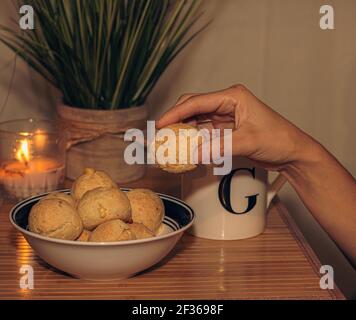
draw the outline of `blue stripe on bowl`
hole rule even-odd
[[[173,220],[168,217],[165,217],[163,221],[164,224],[168,226],[175,231],[179,230],[180,228],[178,224]]]

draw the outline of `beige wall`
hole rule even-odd
[[[156,117],[173,104],[178,96],[187,92],[202,92],[223,88],[235,83],[244,83],[262,99],[293,122],[318,139],[339,158],[342,163],[356,176],[356,154],[355,150],[356,122],[356,26],[356,1],[350,0],[204,0],[205,17],[214,19],[208,30],[203,33],[172,65],[163,77],[149,99],[152,117]],[[348,296],[356,295],[356,273],[335,246],[315,222],[290,187],[285,187],[281,195],[308,240],[312,245],[322,262],[334,266],[336,278],[340,286]],[[34,115],[51,116],[46,110],[54,106],[43,84],[32,76],[28,69],[23,63],[19,63],[16,73],[16,80],[4,113],[0,120]],[[0,45],[0,109],[5,96],[11,73],[11,67],[2,68],[14,56]],[[322,31],[319,27],[319,9],[322,4],[332,4],[335,10],[335,31]],[[4,10],[6,1],[2,0],[0,6],[0,21],[4,21],[4,16],[8,16],[8,11]]]
[[[0,120],[16,119],[23,118],[36,117],[49,118],[53,117],[54,112],[48,112],[53,104],[48,86],[35,74],[28,67],[24,62],[19,59],[15,59],[15,54],[7,49],[4,45],[0,43]],[[12,0],[0,0],[0,24],[7,24],[9,27],[15,24],[8,21],[12,18],[16,18],[11,1]],[[11,88],[10,94],[7,101],[7,94]],[[13,72],[15,62],[16,64],[15,72]],[[13,82],[11,79],[14,73]]]

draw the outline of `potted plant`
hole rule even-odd
[[[67,177],[75,178],[88,166],[104,169],[118,182],[128,182],[141,177],[144,173],[144,166],[128,166],[123,159],[123,154],[126,144],[123,140],[123,132],[130,128],[144,128],[148,114],[145,102],[152,89],[168,65],[203,28],[192,32],[192,28],[200,17],[198,0],[174,0],[93,0],[89,1],[77,0],[21,0],[16,2],[18,10],[22,4],[32,5],[35,13],[35,29],[18,32],[1,25],[0,41],[5,44],[60,91],[62,97],[57,106],[57,112],[61,121],[66,127],[70,135],[67,157]]]

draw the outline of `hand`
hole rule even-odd
[[[318,143],[254,96],[248,89],[241,85],[236,85],[224,90],[205,94],[193,94],[183,95],[172,108],[161,117],[157,123],[157,128],[161,128],[173,123],[186,122],[197,124],[209,122],[216,129],[233,128],[232,143],[232,151],[233,155],[245,156],[260,166],[266,169],[281,171],[286,165],[307,159],[319,145]]]
[[[180,98],[175,106],[162,116],[156,127],[161,128],[173,123],[187,121],[198,123],[209,121],[214,128],[234,128],[232,139],[232,155],[239,155],[247,157],[265,169],[280,171],[283,175],[295,189],[306,206],[321,225],[350,258],[356,267],[356,181],[352,176],[329,152],[313,139],[258,99],[247,89],[241,85],[237,85],[221,91],[205,94],[198,94],[186,95]]]

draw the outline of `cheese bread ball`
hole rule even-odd
[[[103,188],[116,188],[117,186],[113,180],[104,172],[90,168],[86,168],[83,175],[82,175],[75,180],[72,187],[71,192],[72,197],[76,200],[80,200],[85,193],[96,188],[102,187]]]
[[[86,192],[79,202],[77,208],[79,214],[83,222],[84,229],[91,231],[99,225],[107,221],[115,219],[120,219],[126,222],[131,221],[131,210],[130,203],[124,192],[117,188],[98,188]]]
[[[141,239],[150,238],[155,236],[155,234],[151,231],[144,225],[142,223],[138,223],[134,222],[134,223],[128,225],[131,231],[133,232],[137,239]]]
[[[161,223],[161,224],[155,233],[156,236],[160,235],[164,233],[165,227],[164,223]]]
[[[77,241],[84,242],[88,242],[91,234],[91,232],[87,230],[83,229],[82,233],[80,235],[76,240]]]
[[[53,199],[43,199],[33,206],[29,215],[29,230],[35,233],[53,238],[68,240],[75,240],[81,233],[83,229],[82,221],[74,207],[67,202],[61,199],[51,198]]]
[[[157,231],[163,220],[165,212],[163,203],[161,199],[157,194],[150,190],[146,189],[135,189],[126,193],[131,205],[131,209],[132,221],[137,223],[141,223],[148,228],[151,232],[155,233]]]
[[[193,170],[198,166],[194,162],[193,155],[191,155],[191,151],[195,150],[198,145],[198,132],[195,127],[185,124],[180,123],[178,124],[173,124],[166,127],[157,132],[155,140],[155,149],[153,146],[150,150],[155,152],[154,158],[159,168],[165,171],[173,173],[184,173]],[[168,129],[172,130],[172,135],[165,137],[164,129]],[[181,139],[182,143],[179,143]]]
[[[89,242],[110,242],[130,240],[135,240],[136,238],[134,233],[130,229],[128,225],[119,219],[108,221],[98,226],[90,235]]]
[[[49,194],[43,198],[42,199],[42,200],[49,199],[60,199],[65,201],[74,207],[76,206],[76,202],[71,195],[61,192],[54,192]]]

